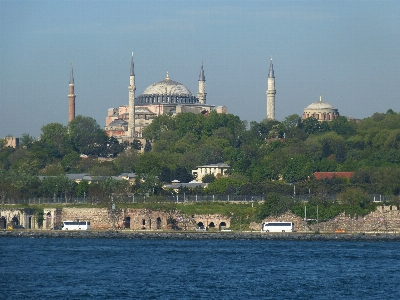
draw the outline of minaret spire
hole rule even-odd
[[[134,56],[132,51],[132,58],[131,63],[130,76],[135,76],[134,71],[134,61],[133,56]]]
[[[70,80],[69,84],[74,84],[73,68],[73,65],[71,62],[71,67]]]
[[[275,87],[275,79],[273,67],[272,57],[271,55],[270,65],[267,83],[268,84],[268,88],[266,92],[267,96],[267,119],[275,119],[275,96],[276,92]]]
[[[205,91],[205,78],[203,66],[203,61],[202,63],[199,77],[198,84],[198,91],[197,96],[201,104],[206,104],[206,97],[207,93]]]
[[[75,100],[76,96],[74,92],[74,85],[73,66],[71,62],[71,68],[69,85],[68,104],[69,108],[68,109],[68,122],[70,122],[75,119]]]
[[[129,81],[130,83],[128,87],[129,93],[129,102],[128,111],[129,115],[128,124],[128,131],[127,136],[130,140],[132,143],[136,136],[135,129],[135,102],[134,104],[136,86],[135,85],[134,65],[133,52],[132,53],[132,57],[130,71],[130,77]]]

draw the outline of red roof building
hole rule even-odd
[[[345,178],[350,179],[354,174],[354,172],[315,172],[314,175],[315,179],[320,180],[327,179],[331,179],[335,177],[338,178]]]

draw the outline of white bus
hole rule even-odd
[[[262,223],[262,231],[271,232],[294,232],[294,223],[290,222],[268,222],[266,223]]]
[[[89,230],[90,228],[90,222],[88,221],[63,221],[63,226],[62,230]]]

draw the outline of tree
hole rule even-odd
[[[207,174],[202,177],[202,182],[205,183],[211,183],[215,181],[216,179],[214,174],[210,173],[211,174]]]
[[[258,218],[261,219],[261,220],[270,215],[277,216],[289,210],[293,204],[293,200],[289,198],[285,198],[280,195],[276,193],[269,193],[266,198],[263,204],[262,204],[258,214]]]
[[[344,137],[344,138],[348,138],[351,136],[355,135],[356,133],[357,124],[355,122],[351,122],[347,120],[347,118],[343,116],[339,116],[339,117],[329,122],[329,123],[331,130]]]
[[[19,144],[19,146],[25,148],[29,148],[35,141],[35,139],[33,137],[26,133],[24,133],[20,139]]]
[[[193,180],[194,178],[190,171],[189,171],[184,167],[178,166],[175,171],[173,176],[174,178],[175,179],[181,181],[179,182],[187,183]]]
[[[80,160],[80,155],[76,152],[73,151],[65,155],[61,161],[61,164],[65,171],[69,171],[77,166]]]
[[[339,201],[341,204],[356,207],[365,208],[366,205],[372,201],[367,193],[363,190],[359,188],[348,188],[343,192],[339,194]]]
[[[299,126],[301,122],[301,117],[297,114],[293,114],[288,116],[287,116],[281,123],[283,130],[287,131],[288,130],[292,130],[290,129],[295,128]]]
[[[283,171],[283,178],[286,182],[291,183],[293,183],[305,180],[310,176],[312,175],[313,171],[313,166],[310,160],[304,155],[296,155],[291,158],[288,162],[284,170]]]
[[[47,148],[54,149],[52,155],[60,157],[64,155],[70,147],[68,132],[68,128],[59,123],[51,123],[46,125],[42,126],[41,130],[42,132],[40,136],[40,141],[46,149]]]
[[[308,117],[310,118],[307,118],[302,121],[301,128],[308,134],[312,134],[329,131],[330,129],[328,123],[324,121],[323,122],[319,122],[316,118],[312,117]]]
[[[93,155],[100,155],[106,148],[108,138],[105,131],[100,128],[96,121],[92,118],[79,115],[73,120],[68,124],[70,138],[74,147],[78,152],[82,154]]]
[[[79,182],[76,188],[76,193],[78,197],[86,197],[84,196],[88,195],[89,187],[89,183],[87,181],[83,181],[83,180]]]

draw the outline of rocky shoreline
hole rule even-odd
[[[400,241],[400,234],[394,233],[339,233],[322,233],[318,234],[312,233],[275,233],[253,232],[198,232],[146,231],[148,232],[140,231],[116,230],[104,231],[66,231],[26,230],[5,230],[0,232],[0,237],[38,238],[98,238],[121,239],[175,239],[198,240],[205,240],[209,239],[218,240],[275,240],[318,241],[331,240],[354,241]]]

